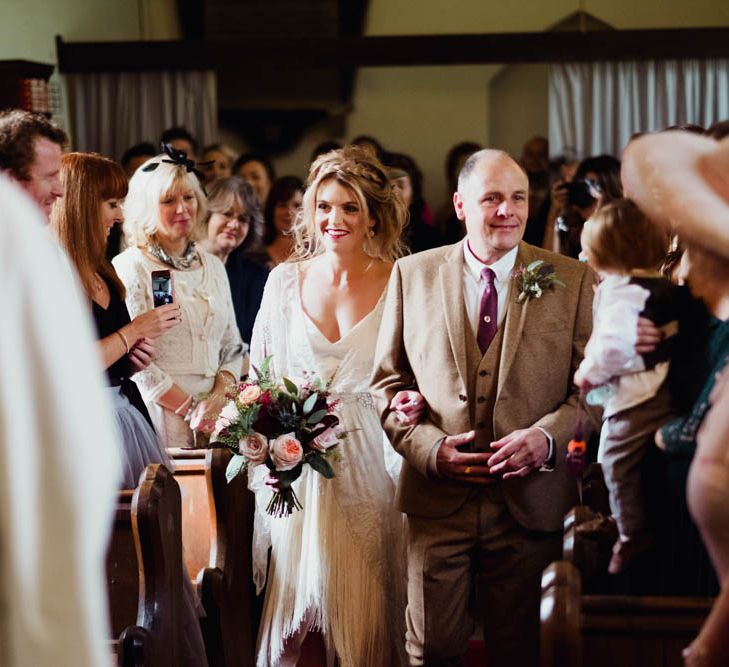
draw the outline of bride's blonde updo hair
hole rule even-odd
[[[393,187],[383,166],[373,154],[357,146],[348,146],[320,155],[311,165],[302,207],[292,228],[294,247],[291,259],[298,262],[324,253],[324,247],[316,222],[316,201],[319,188],[327,181],[335,180],[353,193],[365,218],[374,221],[374,235],[365,239],[364,250],[369,257],[392,262],[403,254],[401,235],[407,219],[407,208],[397,189]]]

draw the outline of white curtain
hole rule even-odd
[[[73,141],[77,150],[98,152],[118,160],[127,148],[142,141],[149,141],[156,146],[163,131],[172,126],[185,126],[202,146],[217,141],[217,102],[215,73],[211,71],[186,71],[182,72],[132,72],[77,74],[69,77],[69,93],[71,104]]]
[[[568,63],[551,65],[549,79],[549,141],[551,155],[575,154],[578,158],[605,153],[618,155],[635,132],[653,131],[677,124],[696,124],[706,128],[717,121],[729,118],[729,60],[684,60]]]

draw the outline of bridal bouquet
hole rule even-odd
[[[265,358],[260,368],[254,368],[257,380],[240,383],[218,416],[210,441],[211,445],[228,447],[234,454],[225,473],[229,482],[249,468],[264,464],[269,470],[268,485],[275,490],[267,508],[268,513],[276,517],[289,516],[294,510],[302,507],[292,487],[293,482],[301,475],[305,464],[329,480],[335,476],[330,462],[338,456],[337,447],[346,435],[332,411],[335,403],[330,403],[326,384],[318,379],[297,383],[285,377],[279,381],[270,374],[271,356]]]

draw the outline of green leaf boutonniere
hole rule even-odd
[[[516,282],[516,286],[518,291],[517,302],[522,303],[531,298],[540,298],[544,291],[554,289],[555,286],[566,286],[563,282],[557,278],[555,268],[552,264],[545,264],[543,260],[535,260],[525,267],[521,267],[515,271],[513,277]]]

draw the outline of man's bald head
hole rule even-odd
[[[468,241],[471,251],[486,264],[493,263],[516,246],[522,238],[528,214],[528,194],[529,184],[527,175],[521,166],[504,151],[486,149],[476,153],[467,160],[459,176],[458,190],[454,195],[454,205],[457,217],[465,223]]]
[[[458,190],[462,191],[476,170],[476,168],[482,161],[496,164],[502,162],[506,168],[513,167],[519,169],[527,178],[527,174],[523,167],[506,152],[501,150],[487,148],[476,152],[469,157],[464,164],[459,174],[458,181]]]

